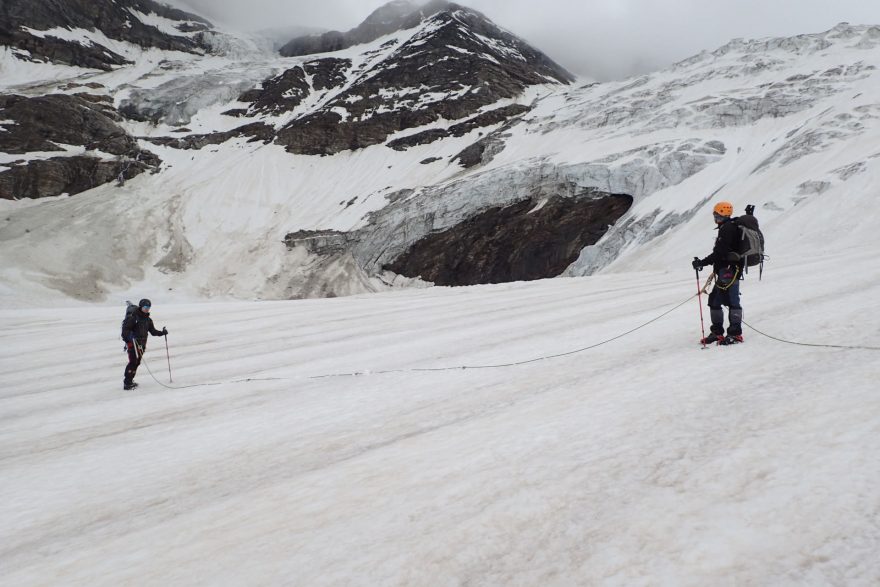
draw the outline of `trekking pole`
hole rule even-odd
[[[166,355],[168,363],[169,377],[169,382],[173,384],[172,373],[171,375],[170,357],[170,353],[168,345],[167,336],[167,334],[164,335],[166,347]]]
[[[701,299],[702,289],[699,277],[700,269],[695,269],[697,286],[697,293],[699,309],[700,313],[701,331],[701,339],[702,349],[706,349],[705,338],[706,338],[705,333],[704,318]],[[695,257],[695,261],[699,259]]]

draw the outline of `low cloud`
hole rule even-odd
[[[792,35],[825,31],[840,22],[880,25],[880,3],[861,0],[739,0],[733,2],[707,2],[703,0],[560,0],[457,0],[462,4],[481,11],[498,24],[528,41],[574,73],[602,80],[619,79],[656,70],[706,49],[714,49],[737,37],[751,38]],[[173,4],[181,5],[232,27],[249,30],[282,26],[303,26],[342,30],[352,29],[385,1],[381,0],[193,0],[166,0]]]

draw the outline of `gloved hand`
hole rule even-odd
[[[704,266],[701,259],[695,257],[692,263],[692,267],[697,271],[701,270]]]
[[[163,336],[167,336],[168,333],[167,328],[163,327],[162,334]]]
[[[134,342],[130,340],[126,342],[126,348],[129,352],[130,351],[134,349]]]

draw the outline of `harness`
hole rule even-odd
[[[730,281],[726,285],[722,285],[721,279],[716,279],[715,287],[722,291],[727,291],[738,279],[740,275],[740,266],[736,264],[736,268]]]

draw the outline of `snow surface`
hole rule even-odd
[[[381,146],[324,157],[293,156],[280,147],[235,140],[189,152],[140,143],[163,158],[162,172],[75,195],[0,205],[0,583],[93,585],[244,584],[347,585],[875,585],[880,583],[880,411],[878,350],[793,346],[747,331],[744,346],[701,350],[696,288],[688,260],[712,248],[711,198],[756,204],[772,257],[763,281],[744,282],[746,321],[768,334],[797,342],[878,347],[880,267],[875,201],[880,190],[878,47],[875,28],[841,26],[821,35],[728,45],[647,77],[561,90],[534,88],[515,101],[537,106],[504,135],[504,151],[469,172],[448,161],[490,128],[397,152]],[[483,207],[525,195],[544,201],[562,187],[630,193],[637,199],[631,212],[568,271],[599,275],[473,288],[427,288],[322,300],[266,301],[323,291],[314,281],[333,282],[336,295],[388,287],[343,257],[310,274],[321,260],[301,246],[288,251],[282,240],[292,230],[376,231],[373,259],[429,216],[434,230]],[[231,129],[242,122],[220,113],[236,105],[223,91],[203,93],[196,82],[222,72],[231,81],[286,69],[315,58],[269,58],[260,44],[218,33],[218,55],[202,56],[114,45],[136,64],[105,73],[27,62],[0,48],[1,89],[38,95],[70,81],[103,83],[118,103],[141,90],[196,109],[187,126],[197,133]],[[120,390],[125,359],[118,336],[124,299],[153,298],[156,324],[168,327],[174,382],[169,384],[163,340],[152,339],[137,393]],[[417,42],[422,27],[331,55],[354,61],[345,86],[312,94],[295,112],[261,118],[278,126],[320,107],[406,42]],[[133,136],[167,136],[170,126],[125,122]],[[106,41],[87,31],[53,31],[84,43]]]
[[[17,54],[30,59],[30,52],[14,49],[4,46],[0,46],[0,91],[20,91],[19,86],[30,86],[42,82],[50,82],[73,78],[85,74],[87,70],[69,66],[30,61],[16,56]]]
[[[745,345],[700,349],[695,277],[685,269],[669,273],[632,273],[469,288],[434,288],[345,298],[280,302],[170,303],[157,292],[153,299],[156,325],[170,328],[171,385],[162,338],[151,339],[136,393],[120,390],[125,357],[118,336],[122,303],[0,311],[0,582],[7,585],[232,584],[345,585],[876,585],[880,580],[880,466],[880,363],[876,351],[802,347],[775,342],[747,330]],[[877,346],[879,281],[876,248],[861,247],[838,254],[784,259],[760,281],[750,277],[743,286],[747,322],[774,336],[810,343]],[[682,303],[675,311],[626,337],[576,354],[511,367],[459,369],[524,361],[592,346],[652,321]]]
[[[192,37],[196,35],[196,32],[192,32],[186,33],[177,28],[182,22],[162,17],[155,13],[146,14],[133,8],[129,8],[129,12],[144,24],[154,27],[166,35],[184,37]]]

